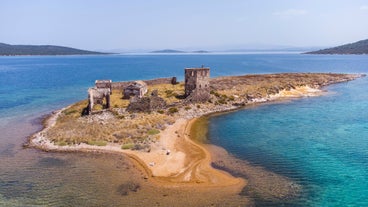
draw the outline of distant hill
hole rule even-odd
[[[368,39],[364,40],[362,40],[354,43],[346,44],[344,45],[331,48],[314,51],[305,53],[306,54],[368,54]]]
[[[1,43],[0,44],[0,56],[8,56],[29,55],[82,55],[103,54],[110,54],[108,53],[104,53],[92,51],[82,50],[68,47],[49,45],[12,45]]]
[[[189,51],[174,50],[172,49],[166,49],[162,50],[158,50],[149,52],[152,53],[208,53],[210,52],[205,50]]]
[[[186,53],[184,51],[169,49],[163,49],[165,50],[161,50],[151,51],[151,53]]]
[[[199,50],[195,51],[192,51],[192,53],[211,53],[209,51],[203,50]]]

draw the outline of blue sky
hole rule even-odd
[[[0,42],[12,44],[48,44],[61,45],[94,50],[104,49],[143,50],[171,48],[178,49],[228,49],[257,46],[270,46],[279,45],[308,47],[315,46],[332,46],[368,38],[368,0],[356,0],[185,0],[181,1],[171,0],[102,0],[0,0]]]

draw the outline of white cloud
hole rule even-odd
[[[298,9],[289,9],[287,10],[274,12],[273,15],[278,16],[297,16],[306,15],[308,12],[306,10]]]
[[[368,11],[368,5],[362,5],[360,8],[360,10],[367,11]]]

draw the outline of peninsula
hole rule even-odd
[[[208,51],[204,50],[188,51],[177,50],[169,49],[164,49],[162,50],[157,50],[149,52],[151,53],[160,53],[158,54],[163,53],[161,54],[170,53],[211,53]]]
[[[8,44],[0,43],[0,56],[15,56],[36,55],[93,55],[110,54],[108,53],[104,53],[92,51],[82,50],[68,47],[49,45],[12,45]]]
[[[340,46],[324,49],[310,52],[304,53],[307,54],[368,54],[368,39],[364,40],[363,40],[353,43],[347,44]]]
[[[236,76],[210,78],[210,68],[186,68],[184,82],[177,82],[175,77],[142,81],[124,82],[113,82],[109,80],[97,80],[94,87],[88,90],[88,100],[84,100],[55,112],[44,121],[45,128],[29,138],[29,145],[47,151],[72,151],[122,153],[135,160],[145,174],[145,178],[159,185],[172,186],[192,187],[208,189],[213,188],[227,189],[236,195],[247,185],[252,185],[252,181],[261,183],[255,190],[257,194],[264,193],[272,197],[283,198],[289,198],[297,195],[300,189],[296,184],[284,177],[258,169],[251,169],[246,172],[248,180],[237,178],[224,171],[213,168],[211,164],[216,161],[215,166],[224,165],[224,155],[213,157],[209,148],[200,143],[206,130],[197,125],[195,121],[200,117],[214,113],[224,112],[265,102],[294,98],[320,95],[325,92],[321,89],[326,85],[353,80],[363,75],[322,73],[294,73]]]

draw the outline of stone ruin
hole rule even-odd
[[[93,110],[94,105],[99,104],[103,106],[103,108],[110,108],[111,103],[110,102],[110,96],[112,93],[111,85],[112,81],[110,80],[96,80],[95,83],[95,87],[91,88],[88,89],[88,97],[89,103],[87,109],[88,107],[88,111],[87,114],[91,114]]]
[[[110,97],[112,93],[112,86],[116,89],[123,86],[123,99],[130,99],[130,102],[127,108],[127,111],[136,112],[150,112],[154,110],[164,109],[167,105],[166,101],[162,98],[158,96],[157,90],[153,91],[150,96],[144,97],[148,90],[147,83],[142,81],[126,82],[120,82],[114,83],[110,80],[95,80],[95,87],[88,89],[88,97],[89,103],[87,108],[81,113],[86,115],[92,113],[94,105],[98,104],[102,105],[104,109],[111,107]],[[202,65],[202,68],[185,68],[185,102],[189,102],[191,103],[208,101],[210,97],[210,68],[204,68]],[[152,85],[170,82],[172,84],[177,84],[176,76],[172,78],[165,78],[150,80]]]
[[[210,77],[210,68],[206,68],[202,67],[203,68],[186,68],[185,71],[185,96],[187,101],[192,102],[204,102],[209,100],[210,96],[210,83],[209,85]]]
[[[130,99],[130,102],[127,108],[127,111],[134,112],[150,112],[154,110],[164,109],[166,106],[167,105],[165,100],[162,98],[158,96],[158,91],[156,90],[154,90],[149,97],[141,97],[143,98],[136,97],[136,96]]]
[[[131,95],[132,96],[136,97],[141,98],[146,94],[148,90],[147,85],[145,82],[141,81],[134,81],[134,82],[125,87],[123,91],[123,98],[126,99],[130,99]]]

